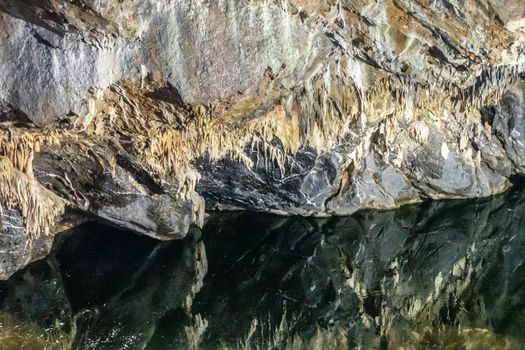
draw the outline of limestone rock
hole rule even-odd
[[[160,0],[119,1],[1,0],[0,12],[0,155],[10,160],[15,168],[59,196],[67,210],[161,239],[182,238],[191,225],[203,226],[205,209],[239,208],[279,213],[322,216],[350,214],[362,208],[392,208],[426,199],[486,197],[509,189],[509,177],[524,174],[523,126],[525,53],[525,17],[521,0],[441,1],[392,0],[370,1],[328,0],[186,1]],[[0,197],[2,204],[13,210],[17,206]]]
[[[53,241],[53,236],[49,235],[32,239],[26,231],[23,218],[18,210],[10,209],[0,205],[1,222],[0,220],[0,280],[6,279],[16,272],[24,267],[32,261],[46,256],[50,251]]]

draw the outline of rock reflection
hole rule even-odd
[[[318,219],[298,217],[285,218],[270,215],[244,212],[213,214],[202,231],[194,229],[184,241],[160,242],[93,224],[82,227],[69,237],[47,258],[16,274],[0,288],[3,313],[45,332],[64,335],[64,348],[85,349],[338,349],[344,348],[381,349],[521,349],[525,341],[525,203],[525,191],[520,186],[509,193],[486,200],[433,202],[392,211],[362,211],[350,217]]]

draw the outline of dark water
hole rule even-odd
[[[59,242],[53,254],[46,259],[35,263],[0,285],[0,349],[355,349],[524,349],[525,338],[525,191],[522,185],[508,193],[487,200],[433,202],[392,211],[364,211],[350,217],[319,219],[295,217],[287,218],[248,212],[215,214],[209,218],[203,230],[193,229],[184,241],[160,242],[93,223],[80,227]]]

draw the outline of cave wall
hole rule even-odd
[[[245,209],[304,215],[347,215],[363,208],[387,209],[427,199],[486,197],[509,189],[509,177],[523,174],[525,168],[524,79],[525,17],[523,0],[446,1],[416,0],[349,1],[261,0],[181,1],[1,0],[0,11],[0,156],[39,188],[35,197],[23,191],[2,195],[1,204],[20,213],[26,227],[34,223],[25,212],[29,199],[42,209],[41,234],[51,234],[64,224],[55,214],[58,207],[43,205],[51,199],[69,211],[164,240],[183,237],[191,225],[203,226],[205,209]]]

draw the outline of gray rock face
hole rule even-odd
[[[493,121],[493,126],[494,132],[498,135],[506,150],[509,159],[521,174],[525,168],[525,112],[524,89],[523,82],[513,89],[510,89],[503,97],[500,103],[491,110],[485,110],[486,117]]]
[[[90,89],[103,89],[120,80],[145,77],[150,74],[159,75],[178,89],[186,102],[205,102],[245,91],[257,85],[267,67],[278,69],[283,62],[294,65],[309,54],[309,46],[316,42],[301,39],[319,33],[320,28],[313,30],[292,19],[292,14],[280,5],[270,2],[243,3],[238,1],[220,2],[194,1],[137,1],[127,4],[116,2],[101,3],[89,0],[72,3],[51,0],[41,4],[29,1],[4,1],[0,8],[12,16],[2,15],[2,25],[5,38],[2,42],[0,59],[2,63],[0,96],[39,124],[45,124],[57,117],[73,112],[78,115],[87,114]]]
[[[53,235],[41,236],[36,239],[31,239],[24,226],[24,221],[19,211],[0,206],[0,213],[1,217],[0,224],[0,281],[9,278],[12,274],[21,269],[34,260],[45,257],[49,252],[53,243]]]
[[[60,197],[69,210],[160,239],[182,238],[192,224],[202,226],[205,209],[239,208],[299,215],[347,215],[364,208],[392,208],[426,199],[485,197],[507,190],[510,176],[524,174],[523,125],[525,53],[525,21],[521,0],[492,0],[453,2],[402,0],[363,1],[329,0],[132,1],[1,0],[0,4],[0,156],[12,162],[13,167]],[[10,209],[24,207],[24,192],[0,199]]]
[[[35,175],[41,184],[52,189],[63,198],[67,198],[73,206],[96,216],[101,220],[132,231],[160,239],[171,239],[184,237],[189,229],[190,225],[196,221],[191,201],[176,200],[162,190],[153,179],[135,169],[132,164],[126,163],[124,159],[116,164],[111,165],[109,159],[103,156],[99,159],[100,163],[89,157],[82,156],[81,150],[63,155],[58,149],[40,152],[34,161],[34,166],[37,171]]]

